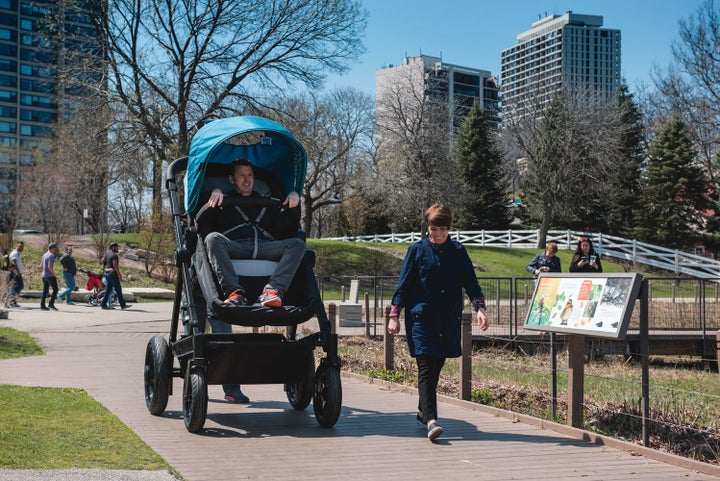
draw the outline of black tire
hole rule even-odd
[[[206,419],[208,402],[207,387],[205,372],[202,368],[196,367],[190,367],[190,372],[185,381],[183,399],[183,415],[186,429],[192,433],[199,432],[203,427]]]
[[[86,300],[89,305],[94,307],[98,305],[98,304],[97,300],[95,296],[91,294],[89,294],[86,296]]]
[[[340,370],[338,366],[334,366],[327,363],[321,363],[315,375],[314,387],[313,408],[317,422],[323,427],[328,428],[334,426],[339,417],[342,405],[342,390],[340,374]]]
[[[164,411],[167,406],[172,378],[172,358],[167,343],[163,337],[155,334],[147,344],[145,359],[144,374],[144,385],[146,405],[151,414],[155,415],[159,415]]]
[[[307,357],[306,364],[306,368],[303,379],[301,382],[293,384],[286,384],[285,388],[288,399],[293,408],[299,411],[303,411],[310,403],[313,397],[314,389],[315,359],[312,351],[310,351]]]

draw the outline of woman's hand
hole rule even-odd
[[[478,325],[482,331],[486,331],[488,328],[487,316],[485,308],[479,308],[476,314],[476,318]]]
[[[400,325],[398,317],[390,317],[387,329],[388,333],[392,334],[396,334],[399,333],[400,329]]]

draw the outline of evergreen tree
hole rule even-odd
[[[682,249],[690,247],[694,241],[700,238],[704,223],[702,211],[708,207],[707,186],[702,169],[695,162],[695,153],[686,126],[679,116],[675,116],[664,125],[648,151],[641,202],[636,212],[636,237],[640,240],[670,248]]]
[[[460,183],[463,187],[463,193],[458,211],[456,224],[458,228],[473,230],[490,230],[507,228],[510,220],[508,207],[509,201],[508,190],[502,163],[502,155],[497,146],[495,136],[488,126],[482,110],[476,102],[462,122],[456,138],[454,150],[454,159]]]
[[[622,84],[618,91],[616,102],[621,113],[619,134],[620,138],[620,162],[616,165],[620,168],[611,171],[608,177],[609,195],[605,196],[606,202],[606,215],[603,216],[605,221],[601,231],[611,234],[628,237],[632,235],[635,214],[639,208],[641,186],[641,171],[645,150],[642,117],[636,104],[626,85]]]

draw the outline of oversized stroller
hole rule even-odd
[[[290,191],[302,192],[306,171],[306,152],[287,129],[273,121],[259,117],[244,116],[215,120],[202,127],[192,139],[189,156],[175,160],[168,166],[166,185],[169,195],[177,244],[175,263],[178,270],[169,341],[159,334],[151,338],[146,349],[144,371],[145,397],[148,410],[155,415],[163,414],[172,391],[172,377],[184,378],[182,398],[184,423],[189,432],[198,432],[203,428],[207,414],[209,384],[282,384],[293,409],[304,410],[312,400],[316,420],[323,427],[332,427],[338,420],[342,403],[342,393],[336,335],[332,333],[313,272],[314,253],[308,248],[280,308],[253,306],[225,306],[216,275],[211,269],[204,243],[195,225],[202,222],[201,206],[214,188],[227,189],[229,168],[236,158],[246,158],[253,163],[255,174],[255,191],[274,197],[262,202],[277,203]],[[273,267],[269,260],[232,260],[248,298],[261,290]],[[242,333],[205,333],[208,323],[218,321],[246,327]],[[298,325],[314,317],[318,319],[319,331],[304,337],[298,335]],[[284,332],[258,332],[260,326],[284,326]],[[319,347],[325,354],[316,370],[314,350]],[[178,187],[184,181],[184,210],[180,206]],[[177,338],[181,321],[183,333]]]

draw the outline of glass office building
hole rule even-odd
[[[85,2],[56,0],[0,0],[0,212],[7,212],[12,205],[12,196],[23,176],[23,171],[29,168],[50,150],[52,139],[52,127],[63,110],[64,87],[59,84],[60,63],[70,57],[60,54],[67,49],[86,49],[90,46],[97,45],[95,33],[90,16],[86,13]],[[99,2],[89,2],[97,8]],[[58,48],[58,42],[62,42],[63,48]]]
[[[588,92],[594,95],[608,97],[617,93],[621,80],[621,30],[602,28],[603,16],[576,14],[569,11],[562,15],[552,15],[534,22],[530,30],[518,35],[516,45],[501,52],[501,87],[503,120],[521,118],[541,103],[547,101],[556,92],[562,89]]]

